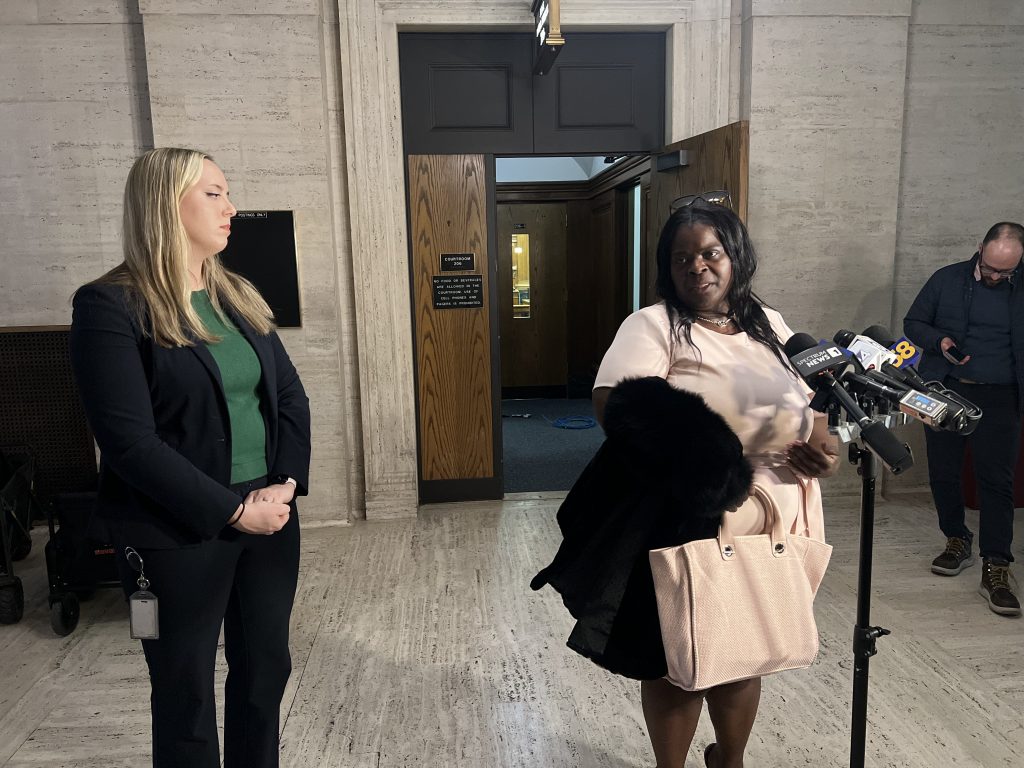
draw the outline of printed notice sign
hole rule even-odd
[[[440,256],[440,267],[442,272],[457,271],[471,271],[475,269],[475,253],[442,253]]]
[[[466,275],[464,276],[433,276],[433,308],[438,309],[461,308],[483,308],[483,275]]]

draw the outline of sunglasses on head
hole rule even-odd
[[[732,210],[732,202],[730,193],[725,190],[718,190],[694,194],[681,196],[672,201],[670,205],[670,213],[674,213],[679,209],[690,206],[705,207],[716,205],[725,207]]]

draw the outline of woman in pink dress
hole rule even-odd
[[[808,389],[789,365],[782,348],[792,333],[778,312],[765,306],[751,289],[757,260],[745,226],[729,208],[698,198],[673,213],[662,230],[657,248],[657,292],[662,301],[633,313],[622,324],[600,367],[593,395],[595,410],[601,422],[610,389],[626,378],[658,376],[674,387],[700,394],[710,408],[722,416],[740,440],[755,473],[755,482],[771,491],[793,534],[824,540],[824,526],[818,478],[833,474],[839,464],[836,439],[828,434],[826,419],[808,409]],[[642,707],[659,768],[682,768],[706,699],[717,742],[707,746],[703,757],[708,768],[742,768],[744,751],[757,713],[761,688],[760,677],[700,691],[688,692],[663,679],[641,681]],[[743,505],[729,525],[736,535],[761,532],[763,524],[757,505]]]

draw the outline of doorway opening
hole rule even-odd
[[[496,157],[497,292],[501,379],[501,422],[504,493],[567,491],[605,438],[594,418],[590,395],[601,359],[623,319],[642,304],[645,273],[642,255],[644,186],[650,185],[650,163],[647,155],[581,155],[558,157]]]

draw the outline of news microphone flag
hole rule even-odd
[[[906,337],[902,337],[892,344],[889,348],[899,359],[891,364],[896,368],[904,368],[912,366],[916,367],[920,361],[922,356],[921,350],[913,345]]]

